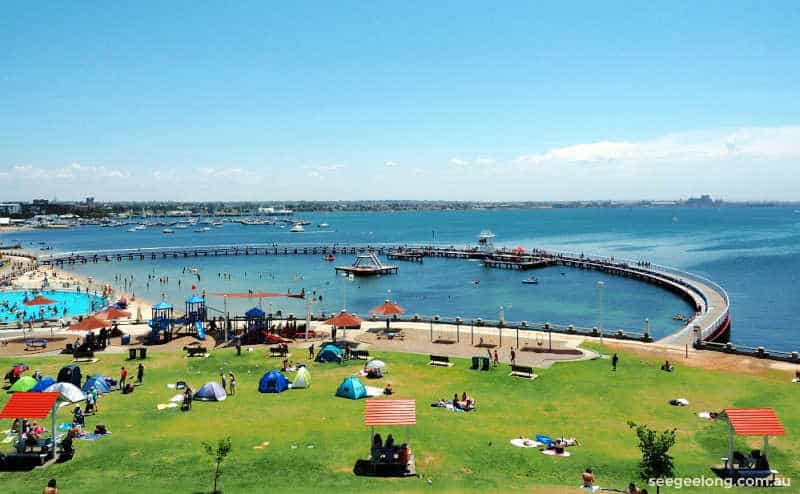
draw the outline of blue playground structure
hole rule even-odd
[[[165,343],[171,340],[174,336],[174,331],[176,327],[186,326],[193,329],[196,333],[197,338],[201,340],[205,339],[205,331],[203,323],[206,317],[206,305],[203,297],[194,294],[185,301],[186,314],[179,318],[174,318],[174,306],[164,301],[153,306],[151,320],[147,322],[151,329],[148,341],[151,344],[156,344]]]
[[[173,326],[178,322],[173,318],[174,309],[173,305],[163,301],[152,307],[151,316],[151,320],[147,322],[151,330],[148,340],[150,344],[157,344],[169,342],[172,338]]]

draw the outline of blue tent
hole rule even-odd
[[[212,381],[202,386],[194,395],[194,400],[209,401],[221,401],[226,400],[227,394],[220,384],[215,381]]]
[[[336,394],[338,396],[356,400],[367,396],[366,390],[364,386],[356,376],[352,376],[344,379],[337,389]]]
[[[263,317],[265,316],[265,312],[257,307],[254,307],[244,313],[247,318],[258,318]]]
[[[323,347],[319,352],[316,357],[315,362],[341,362],[343,359],[343,354],[341,349],[334,345],[328,344]]]
[[[265,374],[261,379],[259,383],[259,392],[264,393],[279,393],[288,389],[288,379],[281,373],[275,370],[272,370]]]
[[[37,383],[30,391],[37,392],[42,392],[46,390],[50,386],[56,383],[56,380],[50,377],[42,377]]]
[[[103,394],[111,392],[111,387],[107,383],[102,375],[96,374],[87,379],[86,383],[83,385],[82,390],[84,393],[88,393],[93,386],[97,389],[98,393]]]

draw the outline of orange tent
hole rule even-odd
[[[403,314],[405,311],[405,309],[398,305],[388,300],[385,300],[384,303],[372,309],[371,309],[370,313],[378,315],[387,316],[386,323],[386,327],[388,331],[389,327],[391,316],[396,315]]]
[[[76,330],[87,331],[104,328],[111,326],[110,321],[100,318],[95,315],[87,317],[79,322],[73,324],[69,326],[68,330]]]
[[[114,307],[109,307],[95,314],[95,317],[105,320],[111,320],[125,318],[129,318],[131,315],[131,313],[126,311],[121,310]]]
[[[42,296],[43,295],[37,295],[32,299],[23,303],[27,306],[46,305],[56,304],[56,301]]]

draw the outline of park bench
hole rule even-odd
[[[207,354],[206,347],[195,344],[184,346],[184,350],[187,351],[187,356],[190,357],[199,356],[203,356]]]
[[[534,373],[532,367],[528,366],[512,365],[511,368],[512,369],[510,375],[512,376],[525,378],[529,379],[533,379],[537,377]]]
[[[429,365],[440,366],[444,366],[449,367],[453,365],[449,360],[449,357],[446,356],[430,355],[430,360]]]
[[[48,340],[46,339],[25,339],[25,350],[28,351],[39,350],[47,348]]]
[[[94,351],[92,350],[80,349],[76,349],[73,354],[73,360],[90,360],[94,359]]]
[[[274,347],[270,347],[270,356],[273,357],[285,357],[288,355],[282,346],[276,346]]]
[[[350,352],[352,360],[353,359],[368,360],[369,356],[369,351],[367,350],[354,350]]]

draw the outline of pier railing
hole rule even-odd
[[[794,363],[800,363],[800,352],[796,351],[788,352],[769,349],[762,347],[753,347],[728,343],[719,343],[699,341],[694,344],[694,349],[713,351],[731,354],[789,362]]]

